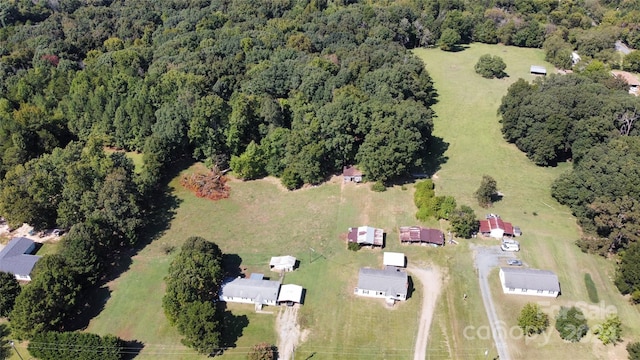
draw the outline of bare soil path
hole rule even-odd
[[[421,268],[414,266],[408,266],[407,270],[412,275],[414,280],[418,280],[422,284],[423,294],[423,299],[415,348],[414,353],[414,360],[422,360],[426,359],[427,344],[434,312],[438,298],[442,288],[442,277],[438,268],[434,267]]]
[[[297,317],[299,305],[297,305],[290,307],[286,306],[281,308],[276,319],[276,325],[278,336],[278,348],[279,360],[289,360],[293,358],[293,354],[296,346],[306,338],[308,330],[302,331],[297,321]]]

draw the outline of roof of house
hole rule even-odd
[[[413,226],[409,227],[405,226],[399,228],[400,232],[400,242],[422,242],[435,244],[440,245],[445,245],[444,235],[441,230],[436,229],[417,227],[419,226]]]
[[[544,66],[532,65],[531,64],[530,71],[532,73],[537,73],[546,74],[547,72],[546,68]]]
[[[347,237],[350,242],[355,242],[359,244],[370,245],[374,245],[383,246],[384,240],[384,229],[375,228],[368,226],[362,226],[358,227],[350,227]]]
[[[480,220],[480,233],[487,233],[491,232],[491,230],[495,229],[499,229],[503,230],[505,234],[513,234],[513,227],[511,223],[505,222],[500,218],[496,216],[492,216],[485,220]]]
[[[388,264],[389,266],[404,267],[405,265],[405,257],[404,253],[390,252],[384,252],[383,257],[383,265],[387,266]]]
[[[296,262],[296,258],[292,256],[287,255],[285,256],[272,257],[269,264],[272,267],[287,267],[291,266],[291,267],[295,266]]]
[[[41,258],[40,256],[32,255],[28,252],[34,244],[32,240],[22,237],[14,238],[0,251],[0,271],[2,271],[18,275],[29,275],[37,262]]]
[[[638,81],[637,77],[634,75],[628,72],[619,70],[612,70],[611,73],[614,76],[622,78],[628,85],[633,86],[640,86],[640,81]]]
[[[551,271],[526,268],[502,267],[501,271],[504,275],[504,284],[506,288],[523,289],[538,290],[558,292],[560,291],[559,281],[557,275]]]
[[[389,295],[402,294],[406,296],[408,289],[408,276],[406,272],[395,269],[382,269],[360,268],[358,283],[357,287],[361,289],[377,291],[382,291]]]
[[[267,301],[276,301],[278,298],[278,294],[280,287],[280,282],[272,280],[268,280],[247,278],[237,278],[222,285],[220,295],[222,297],[231,297],[248,298],[260,303]]]
[[[293,302],[300,303],[302,299],[303,287],[298,285],[290,284],[284,284],[286,285],[281,285],[280,290],[278,297],[278,302],[289,301]]]
[[[350,165],[348,166],[344,166],[343,169],[343,176],[361,176],[364,174],[354,166]]]

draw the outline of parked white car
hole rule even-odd
[[[520,245],[518,241],[514,240],[507,239],[503,239],[501,246],[502,251],[511,251],[516,252],[520,250]]]

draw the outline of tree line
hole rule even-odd
[[[640,102],[637,97],[628,94],[626,86],[603,69],[561,76],[555,75],[529,83],[521,79],[512,85],[503,99],[499,109],[502,125],[502,132],[506,140],[513,143],[538,165],[552,166],[567,160],[571,161],[571,169],[554,181],[551,190],[552,196],[563,204],[568,205],[577,218],[584,234],[576,243],[584,251],[605,255],[619,253],[623,259],[619,264],[616,283],[623,294],[636,293],[635,297],[640,302],[640,280],[634,274],[637,268],[637,252],[640,236],[640,185],[636,179],[640,171],[637,160],[640,155],[640,134],[635,124],[639,114]]]

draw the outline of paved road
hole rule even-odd
[[[488,277],[491,270],[497,266],[503,264],[501,258],[515,258],[513,253],[501,251],[500,246],[473,246],[475,265],[478,271],[480,287],[485,308],[489,321],[497,352],[500,360],[510,360],[507,341],[504,337],[505,333],[504,322],[499,321],[491,295]]]

